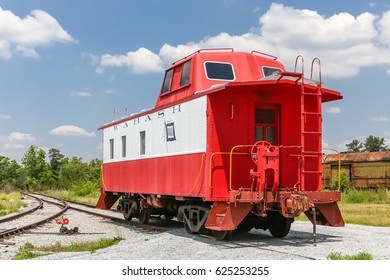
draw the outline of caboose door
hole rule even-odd
[[[257,104],[255,110],[255,142],[262,141],[266,141],[274,145],[279,145],[279,107],[275,105],[263,105]]]

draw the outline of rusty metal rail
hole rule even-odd
[[[10,229],[0,232],[0,240],[2,240],[11,236],[16,235],[37,227],[52,220],[61,215],[68,209],[68,206],[64,201],[61,205],[60,203],[48,202],[49,203],[58,204],[61,208],[61,210],[50,216],[38,221],[39,222],[32,223],[18,228],[14,228]],[[8,219],[8,221],[15,219],[20,218],[20,216],[15,215]],[[28,194],[28,196],[41,200],[41,201],[45,201],[46,200],[40,199],[32,195]],[[28,214],[26,213],[21,216]],[[31,213],[31,210],[30,212],[27,213]]]
[[[31,213],[37,210],[42,208],[43,206],[43,201],[36,197],[28,195],[31,197],[37,200],[38,201],[38,205],[37,206],[30,209],[28,209],[19,213],[13,215],[9,215],[4,217],[0,219],[0,223],[2,223],[19,218],[23,216]]]
[[[96,207],[92,205],[73,201],[67,200],[62,200],[60,201],[64,201],[67,205],[68,209],[69,209],[85,213],[91,215],[110,220],[117,223],[126,224],[139,228],[150,231],[154,231],[161,232],[166,231],[166,229],[148,224],[143,224],[131,221],[126,220],[122,218],[118,218],[108,214],[104,214],[102,213],[96,212]],[[61,200],[60,199],[52,196],[37,194],[37,195],[58,200]],[[118,213],[118,211],[113,209],[107,210],[98,209],[101,211],[113,212]],[[90,210],[84,209],[71,205],[73,204],[78,205],[84,207],[92,209]],[[45,201],[46,201],[50,203],[50,201],[45,199],[41,199]]]

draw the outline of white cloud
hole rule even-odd
[[[13,140],[20,141],[26,141],[33,142],[37,139],[30,134],[18,132],[12,132],[11,134],[10,132],[9,138],[12,142]]]
[[[92,94],[89,92],[76,91],[72,91],[68,94],[71,96],[84,97],[92,97]]]
[[[145,48],[140,48],[134,52],[130,51],[125,55],[117,55],[105,54],[101,56],[100,62],[100,66],[97,71],[98,73],[102,73],[102,67],[129,67],[133,73],[139,73],[137,74],[148,72],[159,72],[163,70],[163,65],[162,61],[160,57],[149,50]]]
[[[28,16],[21,18],[8,10],[3,10],[0,6],[0,57],[7,59],[11,57],[13,52],[18,52],[27,57],[37,58],[39,56],[36,50],[37,47],[47,45],[53,43],[76,43],[77,41],[60,26],[56,19],[46,12],[41,10],[32,10]]]
[[[112,89],[107,89],[103,91],[105,92],[103,93],[109,94],[113,94],[116,92]]]
[[[374,116],[371,120],[375,122],[386,122],[390,120],[389,118],[382,116]]]
[[[385,12],[378,22],[380,34],[379,37],[380,42],[384,44],[388,47],[390,46],[390,11],[386,11],[388,12]]]
[[[249,28],[249,32],[239,35],[231,35],[227,33],[221,33],[214,36],[208,36],[197,42],[190,42],[173,46],[167,43],[162,46],[158,54],[155,54],[149,50],[141,48],[134,52],[129,52],[124,55],[114,55],[106,54],[101,57],[98,71],[103,72],[104,68],[110,66],[122,67],[126,66],[131,68],[133,72],[142,73],[162,70],[162,66],[167,65],[201,48],[230,47],[240,51],[246,51],[257,50],[278,56],[288,69],[292,68],[295,57],[299,54],[303,55],[307,64],[315,57],[319,57],[322,62],[322,74],[329,77],[342,78],[350,77],[358,74],[361,68],[377,65],[390,65],[390,10],[381,16],[366,12],[355,17],[348,13],[335,14],[328,17],[319,14],[315,11],[304,9],[298,9],[280,4],[273,4],[259,19],[259,26]]]
[[[7,120],[11,119],[11,116],[9,115],[0,115],[0,120]]]
[[[337,114],[341,113],[341,109],[338,107],[331,107],[327,109],[326,108],[326,112],[332,114]]]
[[[50,132],[50,134],[60,136],[73,136],[90,137],[94,137],[96,134],[93,132],[88,132],[84,129],[77,126],[69,125],[64,125],[53,129]]]
[[[5,143],[1,149],[2,150],[22,150],[26,149],[26,146],[22,144],[18,143]]]

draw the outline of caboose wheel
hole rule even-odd
[[[293,219],[289,218],[286,218],[279,213],[275,213],[275,214],[270,215],[270,225],[269,229],[272,236],[276,238],[282,238],[286,236],[289,233],[291,225]]]
[[[141,209],[139,215],[139,217],[138,218],[141,224],[147,224],[149,220],[151,211],[150,212],[150,207],[146,207],[146,208]]]
[[[128,211],[123,211],[123,215],[125,219],[126,220],[130,220],[134,217],[133,216],[130,209],[126,210]]]
[[[137,214],[139,207],[136,201],[132,200],[131,200],[127,207],[123,208],[122,213],[124,217],[126,220],[130,220],[135,217],[137,216]]]
[[[216,239],[220,241],[225,240],[229,240],[233,232],[234,231],[228,230],[226,231],[213,231],[213,233]]]
[[[189,221],[187,220],[184,221],[184,226],[186,230],[187,233],[191,234],[195,234],[196,232],[191,229],[189,223]]]

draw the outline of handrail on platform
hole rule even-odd
[[[230,160],[229,169],[229,189],[232,190],[231,183],[232,179],[232,155],[250,155],[250,153],[233,153],[232,150],[236,147],[232,147],[234,148],[229,152],[215,152],[211,154],[210,159],[209,184],[210,189],[212,189],[212,160],[215,154],[216,155],[229,155],[230,157],[229,162]],[[248,145],[248,147],[251,146],[253,145]]]
[[[328,150],[335,151],[338,155],[338,191],[340,191],[341,185],[341,157],[340,153],[337,149],[333,148],[323,148],[323,150]]]

